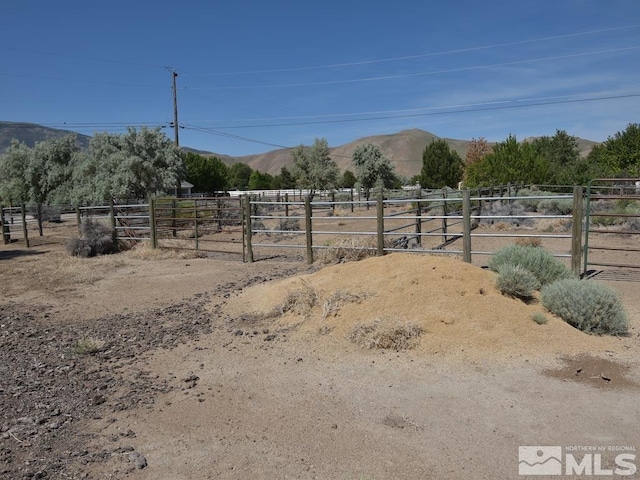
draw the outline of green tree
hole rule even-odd
[[[548,176],[541,183],[560,185],[571,184],[582,184],[582,172],[585,170],[584,165],[585,161],[580,156],[576,137],[568,135],[566,131],[562,130],[557,130],[555,135],[551,137],[545,136],[534,139],[531,143],[535,151],[542,159],[548,163]]]
[[[343,175],[341,180],[340,185],[343,188],[352,188],[356,185],[357,180],[353,172],[349,170],[346,170]]]
[[[0,158],[0,195],[6,200],[18,203],[32,202],[37,203],[64,202],[69,200],[72,182],[72,175],[76,165],[79,161],[79,150],[76,144],[76,135],[69,135],[61,138],[55,138],[39,142],[32,149],[16,141],[12,142],[7,152]]]
[[[479,160],[466,166],[466,182],[468,186],[489,185],[501,185],[518,182],[543,184],[549,177],[550,163],[537,153],[535,148],[532,144],[527,142],[519,143],[514,135],[510,135],[505,141],[496,143],[493,148],[493,152],[486,155]]]
[[[332,160],[329,154],[329,148],[326,139],[318,139],[316,138],[312,147],[306,147],[302,145],[293,149],[292,154],[294,161],[292,172],[299,188],[308,189],[312,199],[317,190],[323,190],[334,188],[337,184],[339,172],[336,162]]]
[[[272,187],[274,189],[291,189],[295,188],[295,179],[289,170],[284,166],[281,169],[280,173],[273,178]]]
[[[229,167],[229,187],[233,189],[241,190],[245,190],[248,188],[249,182],[250,177],[253,170],[247,165],[243,163],[235,163]]]
[[[426,146],[422,156],[423,166],[421,171],[420,182],[421,186],[425,188],[457,187],[463,176],[463,161],[455,151],[450,149],[446,141],[439,139],[433,141]]]
[[[73,172],[79,160],[79,149],[77,145],[75,135],[68,135],[61,138],[54,138],[35,144],[31,161],[25,169],[25,173],[30,189],[30,199],[36,203],[59,202],[68,201],[71,196]]]
[[[141,129],[129,128],[126,134],[119,135],[107,133],[97,133],[91,139],[87,156],[74,172],[74,182],[77,186],[75,193],[77,199],[96,201],[103,201],[109,199],[138,199],[165,192],[174,188],[185,175],[185,170],[180,151],[159,129],[149,129],[143,126]]]
[[[249,179],[248,186],[249,190],[263,190],[272,188],[273,177],[267,173],[263,173],[257,170],[253,170],[251,174]]]
[[[626,129],[611,136],[603,143],[594,147],[587,158],[595,171],[594,176],[640,177],[640,124],[629,124]]]
[[[24,144],[14,139],[5,154],[0,155],[0,199],[4,202],[12,203],[17,205],[26,203],[30,200],[29,185],[25,173],[26,166],[30,165],[32,160],[33,150]]]
[[[384,156],[379,146],[369,143],[358,146],[355,150],[352,156],[352,162],[355,168],[355,175],[358,185],[364,190],[367,201],[369,199],[371,190],[375,188],[392,188],[397,185],[398,179],[395,174],[393,166],[389,159]]]
[[[228,182],[228,168],[221,160],[214,156],[210,157],[206,157],[192,152],[183,153],[183,159],[186,170],[186,180],[193,184],[195,192],[206,193],[212,193],[226,190]]]

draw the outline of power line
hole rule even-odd
[[[213,87],[189,87],[193,90],[232,89],[249,89],[272,88],[287,88],[309,86],[317,86],[341,84],[388,80],[449,73],[456,73],[461,72],[524,64],[552,60],[558,60],[610,53],[631,50],[640,48],[640,45],[596,51],[547,57],[525,60],[467,67],[448,69],[436,71],[381,76],[375,77],[367,77],[352,79],[311,82],[301,83],[271,84],[225,87],[221,86]]]
[[[213,129],[203,127],[199,127],[194,125],[185,125],[185,129],[197,131],[214,135],[233,139],[245,141],[253,143],[261,144],[278,148],[284,149],[291,150],[298,147],[287,146],[259,140],[247,137],[237,135],[229,134],[225,132],[221,132]],[[352,158],[351,156],[335,154],[330,154],[331,157],[346,158]]]
[[[72,58],[95,61],[107,63],[119,64],[152,68],[165,68],[160,65],[148,64],[119,60],[108,59],[96,57],[61,53],[57,52],[49,52],[6,46],[0,46],[0,49],[42,55],[61,57]]]
[[[492,102],[487,106],[479,108],[467,108],[456,110],[437,112],[430,112],[396,115],[384,115],[366,118],[323,120],[316,121],[261,124],[253,124],[226,126],[215,126],[216,129],[262,128],[269,127],[297,126],[310,125],[342,123],[351,123],[368,121],[429,116],[458,114],[507,109],[512,109],[575,103],[598,101],[629,98],[636,98],[640,97],[640,93],[629,93],[631,94],[611,95],[578,99],[553,100],[534,103],[509,105],[495,105],[502,102]],[[531,101],[536,99],[522,99],[512,101],[517,102]]]
[[[167,88],[166,86],[137,84],[118,82],[113,82],[94,80],[89,80],[64,77],[55,77],[36,75],[9,73],[0,73],[0,76],[41,79],[48,80],[58,80],[66,82],[73,82],[95,84],[125,86],[144,88],[154,88],[163,89]]]
[[[462,53],[511,46],[554,40],[596,34],[640,27],[640,24],[635,24],[623,26],[554,36],[544,37],[536,39],[509,42],[483,46],[471,47],[446,51],[394,57],[381,59],[359,61],[312,66],[284,68],[260,70],[228,72],[210,73],[200,73],[184,74],[184,76],[219,76],[242,75],[272,73],[276,73],[334,68],[374,64],[437,56],[442,56],[451,54]]]
[[[640,92],[615,95],[603,95],[587,98],[566,98],[568,97],[583,96],[588,94],[552,97],[543,97],[512,100],[512,105],[498,105],[509,101],[501,101],[482,103],[433,107],[427,107],[414,109],[394,110],[320,116],[312,118],[348,115],[366,115],[370,114],[419,111],[430,109],[459,108],[455,110],[433,112],[411,113],[396,115],[381,115],[365,118],[354,118],[297,122],[288,122],[265,124],[250,124],[226,126],[204,127],[186,123],[179,127],[189,130],[194,130],[230,138],[282,148],[295,148],[289,146],[281,145],[219,131],[220,130],[247,128],[263,128],[341,123],[349,123],[391,119],[479,112],[497,110],[522,108],[610,100],[640,97]],[[83,129],[100,128],[112,128],[145,127],[162,128],[167,126],[165,122],[66,122],[41,124],[44,126],[54,128],[79,128]]]
[[[428,110],[438,110],[458,108],[478,107],[482,106],[502,104],[507,104],[511,102],[527,102],[557,99],[566,99],[574,97],[597,96],[603,96],[606,92],[590,92],[576,94],[526,98],[511,100],[499,100],[488,102],[477,102],[461,104],[456,104],[400,109],[383,110],[358,112],[297,116],[277,117],[265,117],[251,118],[228,120],[224,119],[210,120],[199,120],[205,123],[218,123],[226,121],[235,122],[266,121],[271,120],[296,120],[320,118],[346,117],[400,113],[413,112],[418,112]],[[231,127],[218,126],[214,128],[233,128]]]
[[[185,124],[184,128],[188,130],[192,130],[210,134],[227,138],[235,139],[249,142],[254,143],[266,145],[284,149],[292,149],[295,147],[286,146],[263,141],[237,135],[230,134],[225,132],[220,132],[211,128],[201,127],[189,124]]]

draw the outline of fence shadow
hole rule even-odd
[[[46,251],[37,251],[20,249],[18,250],[10,250],[0,251],[0,260],[8,260],[24,256],[28,256],[39,255],[46,253]]]

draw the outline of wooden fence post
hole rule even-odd
[[[421,227],[422,223],[421,214],[421,208],[422,204],[421,199],[421,188],[418,188],[417,192],[416,211],[416,217],[417,215],[415,231],[417,236],[417,245],[421,247]]]
[[[288,193],[285,193],[284,197],[285,207],[285,217],[289,217],[289,200]],[[295,198],[295,193],[294,196]]]
[[[247,254],[247,262],[252,263],[254,260],[252,246],[252,238],[251,205],[250,198],[248,194],[245,195],[244,216],[245,234]]]
[[[0,231],[2,235],[3,240],[3,244],[5,244],[5,245],[10,243],[10,230],[9,225],[5,222],[4,217],[4,208],[1,204],[0,207]]]
[[[27,225],[26,218],[26,209],[24,204],[22,205],[21,206],[21,214],[23,233],[25,244],[25,245],[28,249],[30,246],[28,235]]]
[[[331,207],[332,213],[335,213],[335,192],[333,189],[330,194],[331,202],[332,203]]]
[[[583,195],[583,190],[581,186],[574,186],[573,193],[572,243],[571,254],[571,268],[573,273],[580,276],[581,269],[582,247],[582,239]]]
[[[157,246],[157,230],[156,225],[155,204],[155,200],[153,197],[149,197],[149,218],[150,238],[151,248],[156,250]]]
[[[175,198],[172,198],[171,203],[171,215],[172,233],[172,237],[177,237],[176,221],[177,215],[177,206],[178,208],[177,202]]]
[[[307,263],[312,265],[313,261],[313,254],[312,231],[312,211],[310,195],[305,198],[305,219],[306,241],[306,249]]]
[[[384,251],[384,210],[383,193],[381,190],[377,197],[377,236],[377,256],[383,256],[385,252]]]
[[[117,233],[116,226],[115,209],[113,199],[110,199],[109,204],[109,211],[110,221],[112,232],[113,244],[116,245],[117,243]]]
[[[354,211],[354,199],[353,188],[350,188],[350,203],[351,207],[350,208],[352,214]]]
[[[80,237],[82,233],[81,224],[81,213],[79,205],[76,205],[75,209],[77,225],[78,233],[78,234]]]
[[[39,233],[39,237],[43,237],[43,232],[42,211],[42,204],[38,202],[37,207],[37,221]]]
[[[471,211],[470,190],[465,188],[462,192],[463,196],[463,207],[462,205],[463,213],[463,261],[470,264],[472,260],[471,249]]]

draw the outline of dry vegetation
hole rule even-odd
[[[372,322],[367,324],[359,324],[354,327],[349,336],[349,340],[367,349],[388,349],[399,351],[414,348],[418,345],[420,336],[424,333],[424,329],[416,323],[397,320],[376,319]]]

